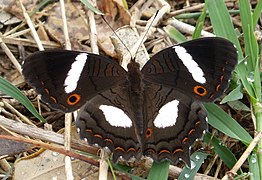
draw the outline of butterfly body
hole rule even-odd
[[[23,67],[23,72],[27,80],[50,106],[65,112],[70,112],[82,107],[76,122],[81,138],[86,140],[91,144],[97,144],[102,147],[108,147],[113,153],[114,162],[120,157],[127,159],[132,157],[139,158],[143,155],[147,155],[158,161],[169,159],[173,164],[180,158],[190,165],[189,154],[190,146],[200,137],[207,128],[207,113],[201,102],[211,102],[222,95],[227,86],[233,70],[237,62],[237,53],[232,43],[222,38],[205,38],[187,42],[167,48],[154,55],[141,69],[133,59],[128,65],[126,71],[114,61],[105,57],[84,52],[59,50],[39,52],[35,53],[27,58]],[[41,67],[40,71],[37,67]]]

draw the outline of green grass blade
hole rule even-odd
[[[176,19],[189,19],[193,18],[194,19],[199,18],[200,15],[201,17],[202,12],[189,12],[191,13],[186,13],[180,14],[175,16]],[[234,14],[238,15],[240,11],[238,10],[230,10],[228,11],[231,15],[235,15]],[[206,11],[206,16],[209,17],[209,13],[207,12]]]
[[[238,100],[243,98],[243,93],[241,91],[242,87],[243,86],[239,85],[226,96],[222,99],[221,104],[228,103],[226,102]]]
[[[214,31],[216,35],[228,39],[235,44],[238,51],[238,59],[240,60],[244,59],[242,50],[232,23],[231,18],[226,7],[224,0],[206,0],[207,5],[207,9],[208,9],[211,21]],[[251,97],[255,97],[255,94],[252,87],[248,81],[247,78],[249,75],[248,71],[244,63],[242,63],[237,66],[237,72],[241,79],[241,81],[246,90]]]
[[[187,41],[186,37],[175,28],[173,26],[169,25],[164,28],[164,29],[169,36],[173,39],[177,41],[179,43],[181,43]]]
[[[39,1],[39,5],[38,3],[36,7],[31,13],[30,11],[29,16],[31,16],[37,12],[39,12],[39,10],[45,6],[50,2],[53,0],[44,0],[40,2]]]
[[[236,101],[231,101],[227,103],[230,107],[236,111],[243,111],[250,112],[250,108],[242,102],[238,100]]]
[[[258,46],[254,35],[253,18],[251,12],[250,2],[246,0],[243,0],[239,2],[240,14],[242,26],[243,33],[244,37],[245,45],[245,54],[247,57],[247,66],[250,73],[254,68],[257,60],[258,54]]]
[[[182,180],[189,179],[187,180],[193,179],[197,172],[199,170],[202,165],[204,161],[207,157],[207,154],[199,151],[197,151],[192,154],[190,158],[191,162],[191,167],[185,166],[182,171],[178,178],[178,180]]]
[[[253,17],[253,29],[255,29],[255,27],[261,15],[262,7],[262,1],[257,1],[257,4],[254,10]]]
[[[214,150],[222,160],[229,169],[230,169],[234,166],[237,161],[236,157],[234,155],[220,140],[215,137],[210,134],[212,133],[207,132],[204,136],[204,141],[206,144],[210,144],[214,149]],[[238,172],[238,174],[241,174],[242,172],[241,168]]]
[[[109,166],[109,168],[111,172],[114,179],[115,180],[116,178],[116,177],[112,164],[110,160],[108,158],[107,162]]]
[[[166,180],[168,177],[169,168],[170,162],[168,161],[164,161],[160,163],[156,162],[154,162],[150,170],[149,174],[147,178],[149,180]]]
[[[223,37],[228,39],[232,41],[237,47],[237,49],[241,52],[241,47],[238,40],[232,23],[231,18],[229,14],[226,6],[224,2],[224,0],[206,0],[207,10],[208,8],[210,18],[213,28],[214,31],[217,36]],[[241,60],[243,57],[242,53],[239,54]]]
[[[19,89],[6,80],[4,78],[0,77],[0,91],[1,91],[6,94],[12,97],[17,100],[21,103],[37,118],[42,122],[46,122],[46,121],[37,111],[34,107],[30,100],[25,96],[24,95]]]
[[[208,121],[210,125],[218,129],[218,130],[231,137],[239,140],[246,144],[250,144],[252,140],[252,138],[246,130],[237,122],[219,107],[213,103],[206,103],[205,106],[208,112]]]
[[[256,153],[252,153],[249,157],[248,159],[249,165],[249,171],[252,175],[253,176],[249,179],[254,180],[261,179],[259,172],[260,171],[262,170],[259,169],[258,158]]]
[[[128,10],[128,4],[126,0],[122,0],[122,5],[123,3],[124,8]]]
[[[91,4],[90,4],[88,0],[80,0],[86,7],[95,13],[100,15],[104,15],[101,11],[97,9]]]
[[[247,62],[246,60],[248,71],[248,78],[251,80],[250,83],[252,85],[254,92],[253,98],[254,98],[261,101],[261,83],[259,65],[259,57],[258,44],[254,33],[255,29],[254,28],[255,26],[253,16],[251,11],[250,2],[246,0],[243,0],[239,2],[240,14],[242,25],[243,34],[245,43],[245,54],[247,58]],[[258,4],[256,8],[256,13],[261,12],[260,5]]]
[[[119,164],[115,164],[111,162],[111,164],[113,168],[114,169],[116,170],[124,173],[133,178],[131,179],[134,180],[144,180],[146,179],[137,176],[130,173],[128,172],[132,170],[132,167],[130,167],[126,165]]]
[[[203,28],[204,20],[205,22],[206,12],[206,5],[205,5],[202,12],[200,17],[199,17],[197,22],[196,27],[192,36],[192,39],[196,39],[200,37],[201,36],[201,32]]]

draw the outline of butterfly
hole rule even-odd
[[[237,51],[234,45],[228,40],[217,37],[210,37],[193,40],[166,48],[152,56],[141,69],[136,60],[131,60],[127,67],[127,71],[115,61],[107,57],[86,52],[59,50],[52,50],[36,52],[26,58],[23,67],[23,73],[28,83],[35,88],[36,92],[40,94],[43,101],[49,104],[52,108],[67,112],[71,112],[80,108],[76,123],[81,138],[92,144],[110,149],[113,154],[112,158],[115,163],[120,157],[127,159],[134,157],[138,159],[143,155],[152,157],[155,161],[161,161],[167,159],[173,163],[181,160],[190,165],[190,148],[197,139],[202,137],[203,133],[207,128],[207,113],[202,103],[211,102],[220,97],[228,86],[231,74],[237,63]]]

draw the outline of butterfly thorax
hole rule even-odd
[[[139,68],[140,68],[140,65],[137,63],[132,61],[127,65],[128,71],[128,78],[127,76],[129,83],[129,89],[130,93],[134,93],[141,94],[139,93],[143,92],[142,86],[141,82],[142,84],[142,74]]]

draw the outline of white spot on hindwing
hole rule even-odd
[[[153,123],[154,123],[155,127],[159,128],[163,128],[173,126],[175,125],[177,117],[178,117],[178,108],[179,102],[178,100],[174,100],[170,102],[169,102],[162,107],[159,111],[159,113],[155,119]]]
[[[203,84],[206,83],[206,80],[204,76],[204,72],[202,70],[195,61],[194,61],[192,56],[188,53],[187,52],[185,48],[181,46],[176,46],[172,47],[174,48],[177,55],[182,62],[191,74],[194,80],[198,82]]]
[[[111,126],[120,127],[124,127],[124,128],[133,126],[132,125],[132,122],[130,118],[124,113],[124,111],[118,108],[112,106],[106,105],[101,105],[100,104],[99,109],[103,111],[104,115],[105,115],[106,121],[108,121]]]
[[[66,93],[70,93],[74,91],[76,89],[78,82],[79,79],[84,67],[85,66],[88,54],[86,53],[81,53],[77,55],[74,62],[72,64],[70,69],[67,74],[67,76],[64,82],[64,84],[65,88],[64,88]]]

